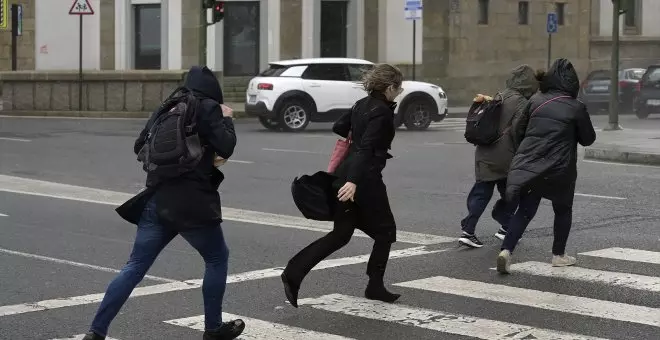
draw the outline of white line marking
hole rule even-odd
[[[31,303],[25,303],[13,305],[0,306],[0,317],[33,312],[68,307],[97,303],[103,300],[104,293],[99,293],[80,296],[45,300]],[[202,286],[203,279],[195,279],[178,282],[167,283],[135,288],[130,297],[154,295],[177,291],[196,289]],[[282,274],[282,268],[278,267],[228,275],[227,283],[235,283],[276,277]],[[357,256],[325,260],[311,270],[314,271],[368,262],[369,255],[361,255]],[[425,247],[414,247],[390,252],[390,259],[401,258],[431,254],[443,252],[450,249],[434,250],[426,250]]]
[[[660,327],[660,310],[656,308],[645,307],[583,297],[560,294],[542,291],[481,282],[477,281],[463,280],[440,276],[395,284],[397,286],[412,288],[454,295],[543,309],[574,314],[648,325]]]
[[[303,150],[282,149],[267,148],[262,148],[263,151],[282,152],[298,153],[315,154],[326,154],[324,153],[311,151]]]
[[[63,184],[4,175],[0,175],[0,191],[22,194],[71,200],[92,203],[119,206],[135,195],[133,194]],[[333,229],[332,223],[309,220],[302,217],[283,215],[223,207],[223,219],[232,221],[320,232],[327,232]],[[413,232],[397,231],[397,238],[398,242],[422,245],[428,245],[455,242],[455,238]],[[357,231],[354,236],[369,238],[363,232]]]
[[[606,284],[619,287],[656,292],[660,292],[660,277],[656,277],[624,273],[596,270],[578,267],[569,267],[557,268],[553,267],[548,263],[530,261],[511,265],[511,269],[517,272],[553,278],[560,278],[585,282]],[[495,268],[490,269],[495,270]]]
[[[636,167],[640,167],[657,168],[655,169],[660,168],[660,166],[648,165],[641,164],[627,163],[608,162],[604,161],[598,161],[586,159],[582,159],[583,162],[599,164],[612,165],[623,166]]]
[[[80,334],[72,337],[66,338],[50,339],[53,340],[81,340],[84,338],[85,334]],[[108,337],[106,337],[105,340],[119,340],[119,339]]]
[[[10,215],[0,213],[0,217],[7,217]]]
[[[31,140],[26,139],[16,138],[0,137],[0,140],[12,141],[17,142],[31,142]]]
[[[39,119],[62,120],[104,120],[102,121],[111,120],[126,120],[130,121],[135,120],[146,121],[149,117],[141,118],[128,118],[106,117],[72,117],[60,116],[62,117],[54,116],[20,116],[4,115],[0,115],[0,118],[23,119]]]
[[[577,193],[576,191],[575,195],[578,196],[588,197],[595,198],[607,199],[618,200],[627,200],[627,198],[621,197],[610,196],[596,195],[591,194]]]
[[[230,163],[251,164],[254,164],[254,162],[252,161],[234,160],[230,159],[227,161]]]
[[[222,314],[223,320],[239,319],[243,319],[246,325],[245,330],[238,339],[250,340],[248,339],[259,340],[265,339],[272,340],[309,340],[313,339],[336,340],[353,340],[351,338],[299,328],[282,324],[274,323],[257,319],[225,313]],[[163,322],[173,325],[189,328],[200,331],[204,331],[204,315],[165,321]]]
[[[391,304],[338,294],[332,294],[315,298],[299,299],[299,305],[307,305],[313,308],[363,318],[388,322],[394,322],[401,325],[412,326],[452,334],[487,340],[504,339],[575,340],[605,340],[598,338],[533,327],[457,314],[395,304]]]
[[[656,252],[643,250],[624,248],[619,248],[616,247],[580,253],[578,254],[580,255],[605,258],[637,262],[656,264],[660,264],[660,252]]]
[[[55,258],[34,254],[16,251],[3,248],[0,248],[0,253],[2,253],[19,256],[51,262],[56,263],[64,264],[73,266],[105,272],[115,273],[119,273],[120,270],[112,268],[88,264]],[[178,280],[171,279],[155,276],[149,275],[145,275],[145,278],[156,281],[165,282],[178,282]]]

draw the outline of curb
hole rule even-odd
[[[149,118],[152,112],[131,112],[121,111],[117,112],[99,111],[31,111],[15,110],[13,111],[0,111],[0,115],[4,116],[19,117],[50,117],[73,118],[118,118],[141,119],[145,119]],[[242,111],[238,111],[234,110],[234,119],[250,118]]]
[[[597,147],[595,148],[589,147],[585,149],[584,159],[588,159],[625,163],[649,165],[660,165],[660,153],[652,153],[637,151],[625,151],[619,150],[614,146],[611,148],[601,148]]]

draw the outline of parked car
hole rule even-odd
[[[660,113],[660,65],[652,65],[647,68],[640,82],[640,88],[639,93],[635,102],[635,112],[638,118],[643,119],[647,118],[650,113]]]
[[[587,106],[590,111],[595,112],[608,109],[609,105],[611,78],[611,72],[608,70],[596,70],[591,72],[583,82],[581,88],[579,97]],[[642,68],[631,68],[619,70],[619,108],[625,111],[632,112],[634,107],[634,103],[639,91],[639,82],[646,70]]]
[[[350,109],[356,101],[367,95],[359,82],[363,71],[372,67],[373,63],[365,60],[345,58],[314,58],[271,62],[268,68],[250,81],[246,93],[246,113],[250,116],[258,117],[262,125],[270,130],[303,131],[310,122],[333,122]],[[416,81],[403,81],[403,91],[396,99],[398,104],[395,110],[397,126],[405,125],[409,130],[423,130],[428,128],[431,123],[443,120],[448,113],[447,96],[441,87],[433,84]]]

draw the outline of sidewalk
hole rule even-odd
[[[615,162],[654,165],[660,165],[660,130],[625,129],[620,131],[597,131],[597,140],[593,145],[585,149],[585,159],[608,161]]]

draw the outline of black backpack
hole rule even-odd
[[[500,121],[502,114],[502,97],[498,95],[491,100],[485,100],[481,103],[477,102],[473,103],[468,112],[464,137],[470,143],[479,146],[486,146],[491,145],[500,139],[502,135],[499,131]]]
[[[196,129],[198,100],[190,89],[184,88],[178,88],[167,98],[149,121],[145,127],[148,131],[145,137],[143,146],[138,154],[138,160],[143,163],[143,168],[147,173],[156,175],[161,179],[168,179],[177,177],[196,168],[204,153],[204,147]]]

